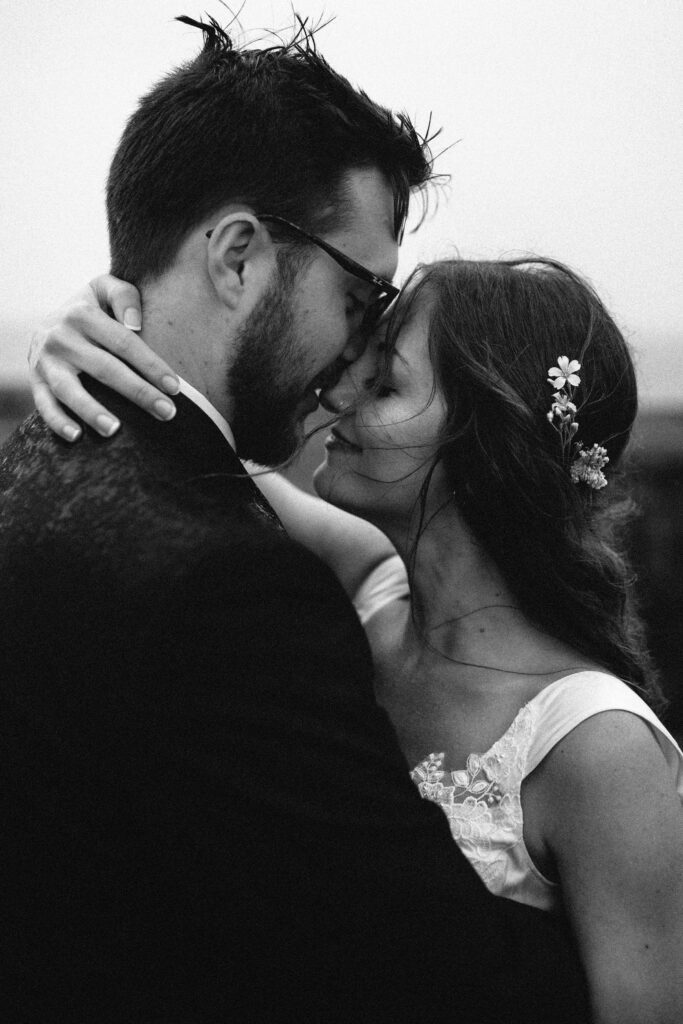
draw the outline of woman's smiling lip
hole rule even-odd
[[[360,452],[362,449],[348,440],[335,426],[331,431],[331,433],[326,439],[324,443],[326,450],[337,449],[347,451],[353,451]]]

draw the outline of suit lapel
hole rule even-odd
[[[165,477],[176,486],[213,496],[232,504],[248,505],[254,514],[272,527],[284,529],[277,515],[248,474],[234,451],[216,424],[188,398],[181,394],[174,396],[177,412],[173,420],[166,422],[157,421],[124,398],[93,379],[83,375],[82,381],[88,391],[120,419],[120,433],[104,444],[131,446],[147,453],[154,465],[154,471]]]

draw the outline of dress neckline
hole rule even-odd
[[[624,682],[610,673],[599,670],[585,669],[577,672],[571,672],[548,684],[540,690],[531,698],[520,706],[508,726],[494,742],[484,751],[471,751],[466,758],[466,765],[470,757],[485,758],[489,756],[496,746],[506,740],[510,734],[516,730],[521,716],[530,708],[533,712],[553,692],[569,681],[588,675],[598,675],[612,680],[626,686]],[[419,760],[412,770],[414,771],[434,756],[430,753]],[[454,769],[450,768],[446,771],[463,771],[467,768],[458,768]],[[445,753],[441,756],[445,759]]]

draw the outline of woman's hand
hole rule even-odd
[[[74,441],[81,435],[81,427],[67,416],[62,405],[73,412],[102,436],[111,436],[119,427],[119,421],[89,395],[79,380],[78,373],[84,372],[116,391],[158,419],[167,420],[175,416],[175,406],[167,396],[178,393],[178,378],[171,368],[145,344],[135,332],[141,329],[141,306],[139,293],[135,287],[108,274],[96,278],[55,313],[47,317],[32,337],[29,354],[30,382],[36,409],[50,428],[67,441]]]

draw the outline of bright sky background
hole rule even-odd
[[[404,245],[402,275],[416,262],[458,250],[469,257],[531,251],[560,258],[590,278],[638,351],[645,401],[683,402],[680,365],[683,342],[680,257],[683,235],[681,174],[683,147],[681,128],[683,5],[677,0],[411,0],[298,0],[297,10],[313,19],[337,16],[319,35],[319,48],[336,68],[384,104],[406,110],[419,126],[443,126],[435,151],[453,144],[436,164],[452,184],[432,220]],[[108,263],[103,187],[109,163],[126,119],[141,94],[168,69],[196,54],[200,36],[195,30],[172,21],[178,13],[200,18],[206,10],[226,24],[231,15],[217,0],[1,0],[0,73],[3,97],[0,112],[0,260],[0,382],[23,371],[29,328]],[[289,0],[246,0],[240,19],[245,29],[285,28],[293,22]]]

